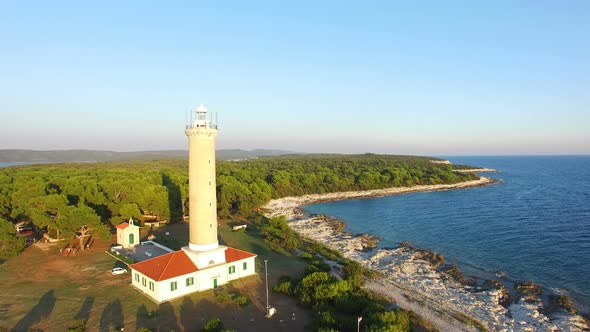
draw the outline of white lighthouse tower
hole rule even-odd
[[[217,234],[216,178],[215,161],[215,140],[218,131],[217,125],[208,119],[208,110],[202,105],[196,109],[194,121],[186,127],[185,133],[189,140],[189,246],[183,248],[199,268],[214,264],[225,263],[224,252],[228,247],[219,245]]]
[[[207,109],[202,105],[195,110],[195,119],[186,128],[185,133],[189,140],[189,244],[176,252],[158,244],[158,246],[165,249],[168,253],[129,265],[132,271],[132,286],[159,303],[174,299],[195,292],[215,288],[234,280],[255,274],[255,254],[219,244],[217,229],[215,150],[215,140],[218,130],[217,125],[208,119]]]
[[[207,110],[202,104],[195,112],[196,118],[191,125],[187,126],[185,133],[189,140],[189,210],[190,232],[189,248],[194,251],[206,251],[218,248],[217,229],[215,167],[215,138],[218,132],[216,124],[212,124],[207,118]]]

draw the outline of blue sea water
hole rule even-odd
[[[23,165],[32,164],[28,162],[11,162],[9,163],[0,163],[0,167],[7,167],[14,166]]]
[[[533,280],[543,286],[547,292],[564,292],[572,297],[582,312],[590,313],[590,156],[504,156],[500,157],[448,157],[453,163],[473,165],[498,169],[500,173],[487,173],[491,177],[502,179],[501,183],[490,186],[448,191],[415,193],[378,198],[358,199],[309,205],[303,208],[310,213],[328,214],[347,222],[347,230],[353,233],[368,233],[382,238],[381,247],[397,246],[400,242],[408,240],[421,248],[427,248],[443,254],[450,261],[458,264],[465,273],[491,279],[497,271],[505,272],[507,281]]]

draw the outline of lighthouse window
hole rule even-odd
[[[210,208],[212,205],[211,201],[209,204]]]
[[[211,181],[209,181],[209,185],[211,185]]]
[[[211,164],[211,160],[208,160],[208,163]]]
[[[210,224],[210,228],[212,228],[212,224]]]

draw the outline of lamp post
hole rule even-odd
[[[270,316],[269,307],[269,302],[268,283],[268,277],[267,264],[268,260],[266,259],[264,260],[265,266],[265,275],[266,293],[266,306],[267,316]]]

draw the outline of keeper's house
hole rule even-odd
[[[211,289],[227,283],[232,280],[255,274],[255,255],[235,248],[219,246],[219,262],[210,259],[206,266],[197,266],[199,257],[192,257],[197,259],[197,265],[191,260],[192,252],[186,248],[131,265],[132,277],[132,285],[143,293],[159,303],[163,302],[195,292]]]

